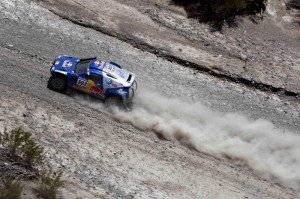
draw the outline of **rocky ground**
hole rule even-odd
[[[264,92],[201,72],[196,69],[165,60],[164,56],[159,57],[149,51],[149,45],[141,50],[118,34],[111,36],[102,33],[107,29],[96,30],[73,23],[81,23],[82,17],[76,17],[70,23],[71,15],[66,20],[56,15],[66,4],[54,7],[41,7],[40,3],[44,6],[51,6],[48,1],[36,3],[23,0],[0,0],[0,7],[0,99],[0,131],[20,126],[32,132],[39,142],[46,147],[48,163],[63,170],[67,185],[63,191],[64,198],[255,198],[299,198],[299,155],[300,106],[297,100],[269,92]],[[55,93],[46,87],[49,76],[49,68],[54,58],[61,54],[65,54],[82,57],[97,56],[105,60],[116,60],[127,69],[136,73],[138,77],[140,94],[136,98],[132,112],[109,112],[103,107],[102,103],[71,91],[66,94]],[[218,37],[225,37],[218,33],[206,35],[210,43],[198,53],[205,58],[215,60],[224,58],[224,63],[231,64],[230,53],[219,58],[213,55],[220,55],[210,48]],[[132,1],[100,1],[107,4],[107,12],[127,8],[133,14],[131,5]],[[282,42],[283,50],[290,52],[292,63],[299,63],[298,51],[299,45],[293,40],[293,44]],[[173,28],[166,28],[149,18],[151,11],[144,13],[145,20],[172,32]],[[90,2],[72,1],[87,7]],[[298,82],[297,69],[295,64],[294,82]],[[33,198],[27,191],[23,198]],[[122,17],[113,19],[116,24]],[[96,11],[89,11],[99,17]],[[183,13],[179,8],[175,13]],[[276,52],[278,57],[282,49]],[[112,2],[116,4],[112,10]],[[71,14],[73,8],[68,7]],[[231,115],[227,112],[239,113]],[[127,3],[128,8],[121,3]],[[288,57],[289,53],[282,54]],[[84,18],[84,22],[90,18]],[[158,51],[162,49],[155,47]]]

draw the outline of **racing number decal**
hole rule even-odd
[[[81,88],[85,88],[87,85],[87,80],[79,77],[76,84],[77,84],[77,86]]]

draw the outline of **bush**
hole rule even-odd
[[[2,133],[0,133],[0,144],[5,148],[8,150],[10,156],[15,159],[21,158],[22,159],[27,163],[31,165],[36,164],[41,164],[44,158],[44,148],[41,146],[32,138],[30,133],[25,131],[20,128],[16,128],[18,129],[13,129],[12,131],[8,132],[6,130]]]
[[[0,146],[5,153],[6,156],[10,159],[17,162],[19,167],[20,166],[27,169],[29,165],[30,170],[34,170],[34,171],[37,176],[37,187],[34,191],[36,192],[38,197],[44,199],[57,199],[62,198],[59,193],[59,189],[64,186],[64,181],[60,179],[62,175],[62,171],[55,172],[51,169],[44,169],[40,171],[38,169],[34,168],[35,164],[43,165],[44,153],[44,148],[37,143],[34,138],[32,138],[30,133],[21,129],[22,128],[16,128],[7,133],[6,129],[3,133],[0,133]],[[20,184],[9,179],[5,179],[0,187],[0,199],[16,199],[20,198],[22,188]],[[8,170],[3,170],[8,172]]]
[[[58,199],[62,198],[58,190],[64,186],[64,182],[62,179],[61,181],[62,171],[55,172],[50,169],[46,169],[48,170],[42,170],[40,174],[40,176],[38,180],[38,188],[34,191],[36,191],[37,196],[43,199]]]
[[[287,8],[290,9],[295,9],[300,10],[300,1],[298,0],[290,0],[290,1],[286,3]]]
[[[7,178],[6,179],[2,179],[2,184],[0,186],[0,199],[19,199],[21,195],[23,189],[19,183],[12,180],[13,179]]]
[[[173,0],[173,3],[183,6],[187,12],[189,17],[198,18],[200,22],[206,22],[210,23],[214,27],[220,30],[223,25],[224,21],[228,23],[232,23],[237,15],[254,15],[258,13],[262,13],[266,8],[266,0]]]

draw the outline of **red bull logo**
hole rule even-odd
[[[95,85],[91,87],[90,90],[91,92],[99,95],[103,95],[103,90],[102,90],[97,86]]]

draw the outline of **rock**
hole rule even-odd
[[[243,61],[247,61],[248,59],[248,58],[245,54],[241,53],[240,56],[240,57]]]
[[[280,90],[276,93],[278,96],[282,96],[285,95],[285,91],[286,90],[282,89]]]

